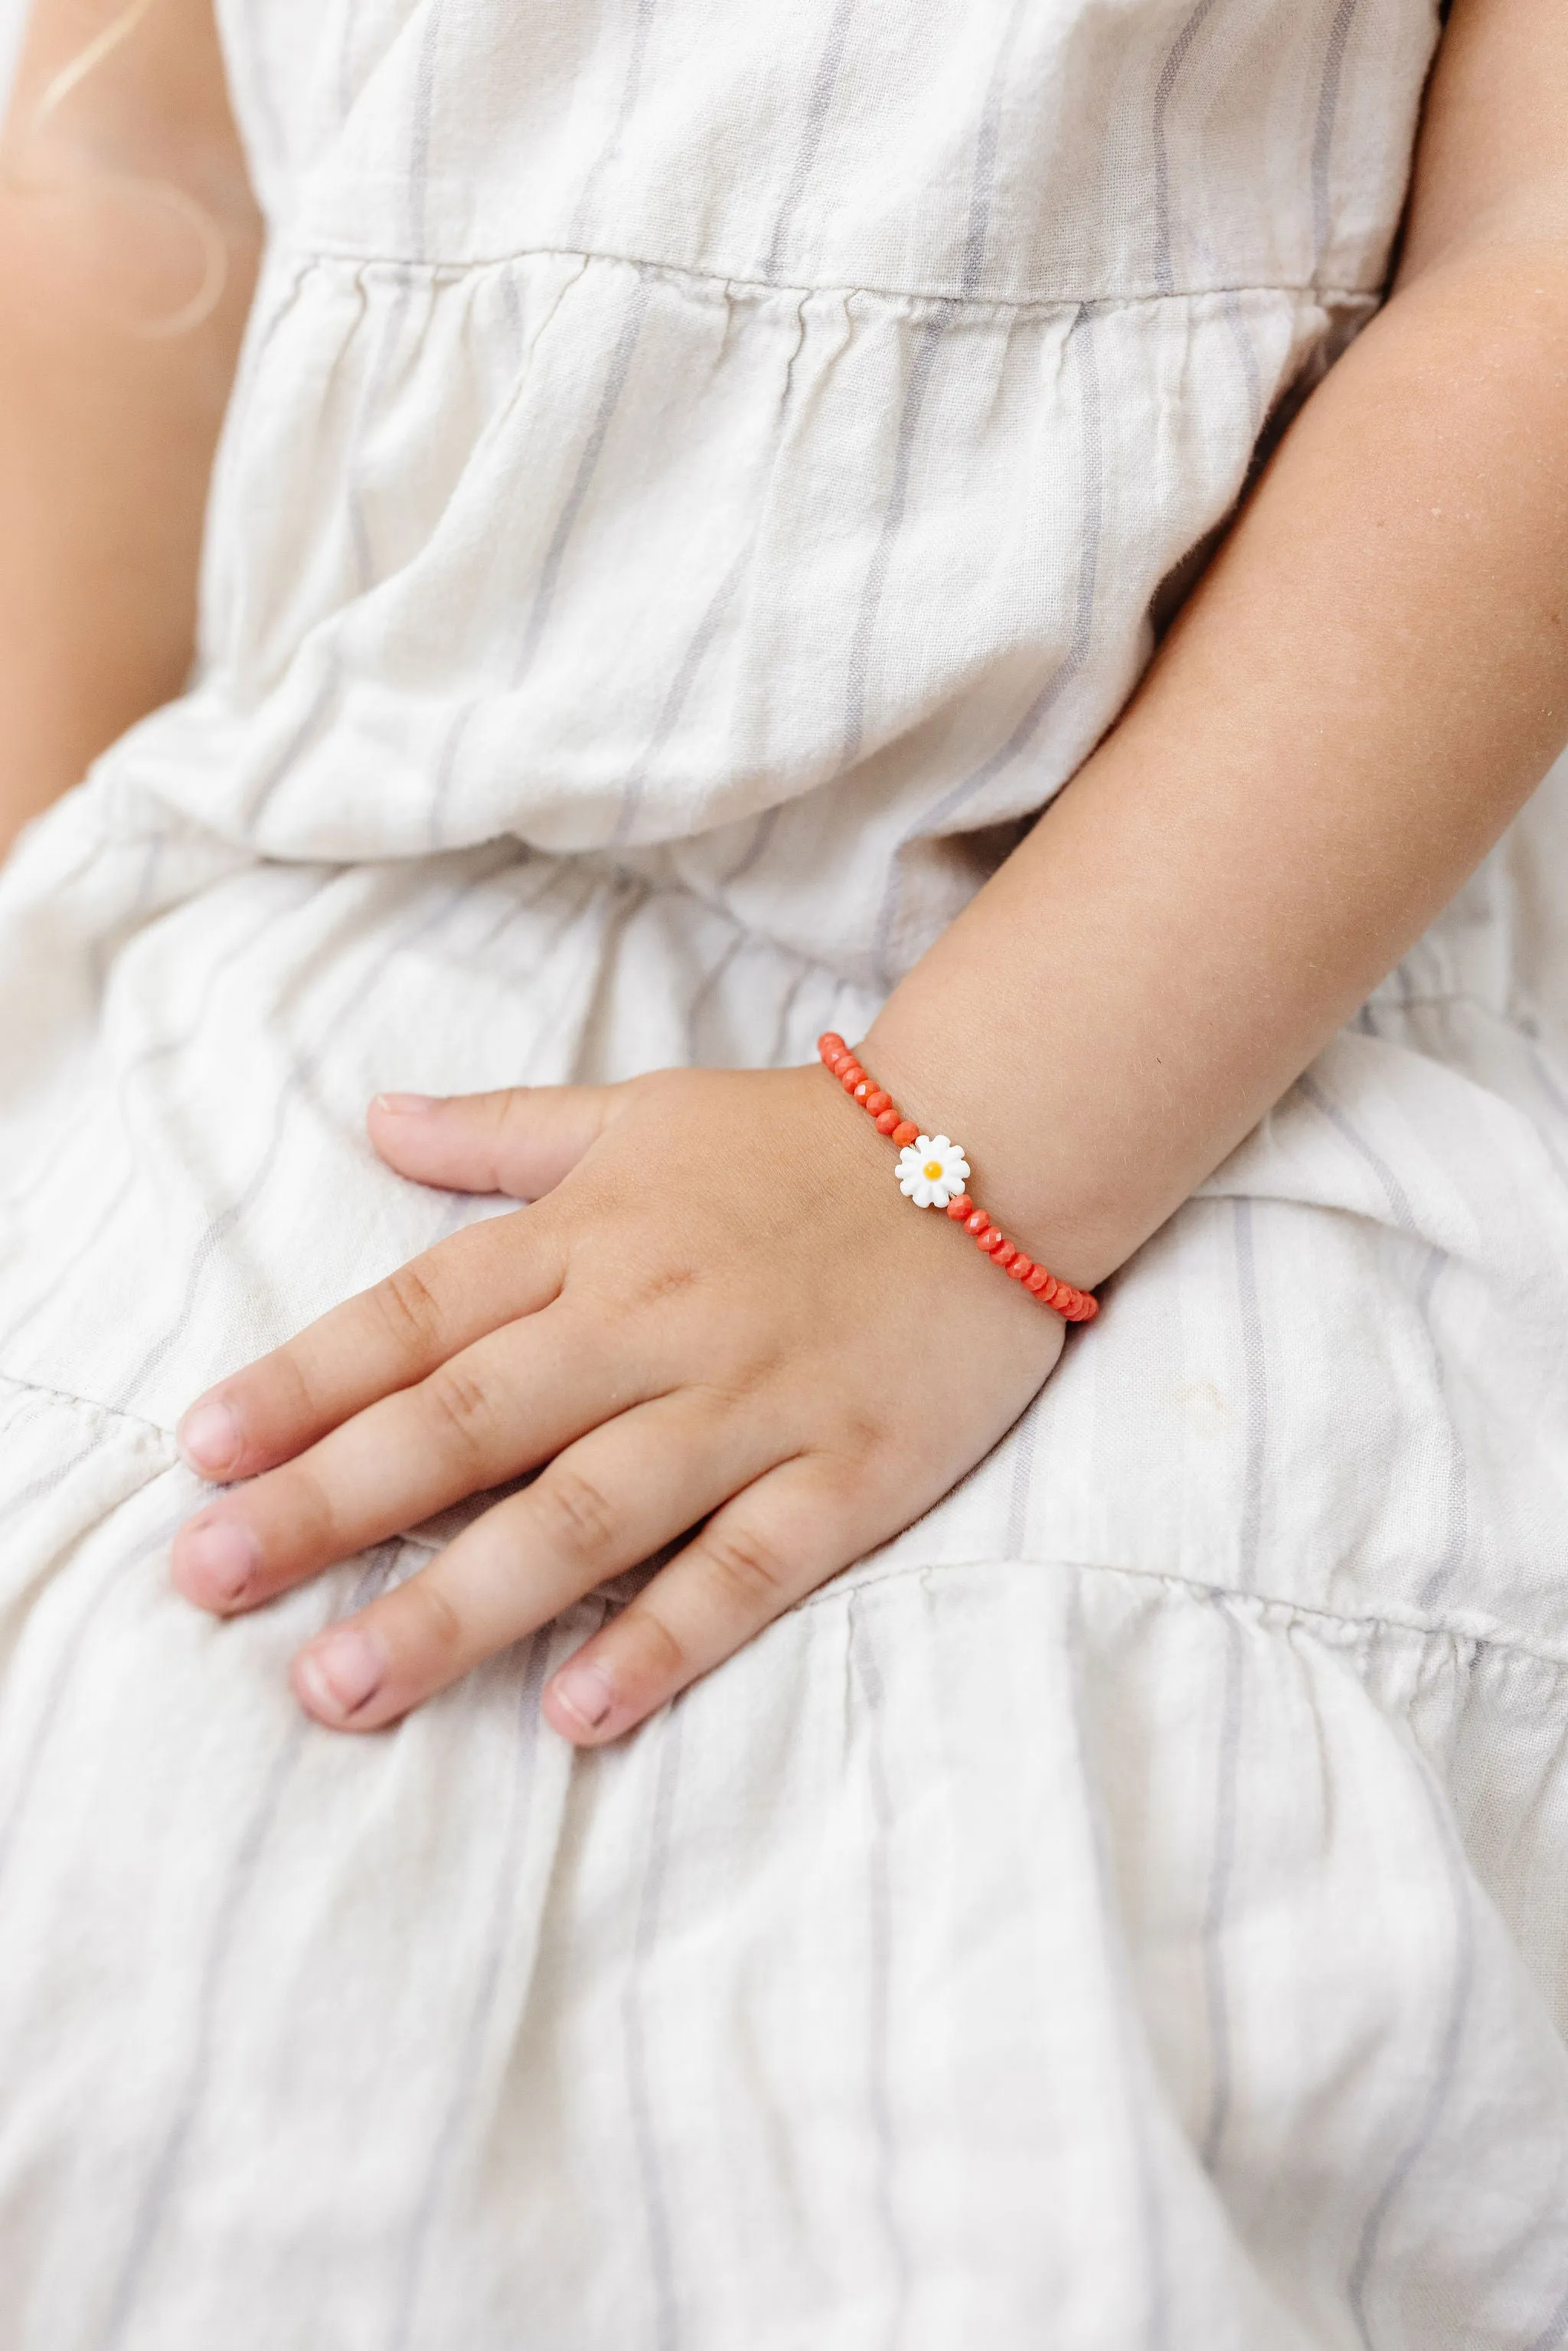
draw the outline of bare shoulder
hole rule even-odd
[[[1454,0],[1427,98],[1402,275],[1408,280],[1457,246],[1489,240],[1513,244],[1568,238],[1568,10],[1562,0]]]

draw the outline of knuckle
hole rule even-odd
[[[285,1345],[256,1371],[264,1373],[265,1380],[256,1380],[255,1403],[261,1408],[257,1416],[290,1426],[309,1426],[319,1418],[323,1406],[300,1351],[293,1345]]]
[[[572,1555],[593,1559],[609,1550],[615,1531],[616,1515],[611,1501],[596,1482],[580,1471],[556,1465],[533,1488],[533,1504],[544,1520],[546,1536],[555,1548]]]
[[[440,1426],[449,1448],[478,1464],[490,1459],[497,1435],[496,1398],[485,1383],[455,1360],[440,1366],[424,1383],[423,1393],[426,1407]]]
[[[628,1606],[613,1628],[621,1679],[641,1696],[676,1686],[685,1678],[689,1665],[686,1649],[651,1601],[639,1599]]]
[[[432,1285],[416,1260],[402,1266],[382,1282],[373,1293],[392,1337],[402,1352],[412,1356],[423,1355],[439,1337],[444,1320],[440,1302]]]
[[[331,1491],[312,1463],[302,1461],[272,1475],[272,1514],[287,1531],[287,1548],[302,1556],[328,1560],[343,1555],[347,1538],[342,1535]]]
[[[626,1302],[635,1308],[649,1309],[682,1293],[695,1284],[700,1277],[695,1265],[664,1263],[632,1275],[628,1282]]]
[[[738,1525],[705,1536],[700,1546],[711,1574],[740,1603],[748,1615],[761,1609],[771,1613],[786,1604],[790,1596],[788,1562],[778,1548],[755,1529]]]
[[[406,1613],[411,1646],[423,1657],[446,1662],[461,1656],[466,1649],[465,1629],[461,1614],[438,1582],[427,1574],[417,1576],[403,1586],[399,1597],[401,1608]]]

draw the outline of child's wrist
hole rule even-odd
[[[945,1134],[962,1145],[974,1172],[969,1187],[1023,1249],[1082,1290],[1092,1290],[1128,1254],[1077,1196],[1078,1185],[1051,1178],[1063,1158],[1059,1133],[1049,1150],[1040,1149],[1037,1126],[1009,1098],[1009,1054],[994,1033],[988,1050],[959,1049],[940,1022],[926,1023],[891,1001],[855,1047],[858,1060],[925,1133]]]

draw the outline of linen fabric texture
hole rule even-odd
[[[213,490],[197,677],[33,829],[0,880],[0,2335],[21,2351],[946,2351],[973,2344],[1085,2351],[1548,2351],[1568,2340],[1568,1601],[1563,1573],[1568,1478],[1568,778],[1554,777],[1453,907],[1239,1151],[1122,1274],[1018,1428],[943,1504],[615,1749],[574,1756],[539,1723],[542,1679],[636,1583],[622,1579],[383,1737],[341,1740],[297,1714],[283,1673],[311,1630],[426,1559],[460,1511],[235,1624],[210,1622],[168,1591],[166,1545],[203,1490],[174,1458],[172,1422],[199,1390],[468,1218],[501,1209],[393,1178],[361,1137],[371,1092],[616,1077],[667,1062],[794,1063],[828,1026],[851,1037],[1115,717],[1260,444],[1377,304],[1437,22],[1428,0],[223,0],[223,36],[272,240]]]

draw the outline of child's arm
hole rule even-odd
[[[1309,402],[1120,725],[1017,852],[894,996],[867,1042],[867,1057],[918,1116],[928,1107],[984,1144],[996,1207],[1080,1280],[1095,1281],[1154,1231],[1270,1107],[1447,902],[1568,741],[1568,10],[1557,0],[1460,0],[1428,98],[1405,257],[1393,298]],[[973,1040],[1007,1038],[1007,1083]]]
[[[1568,19],[1560,0],[1459,0],[1427,112],[1407,260],[1389,307],[1308,404],[1128,716],[994,881],[890,999],[863,1058],[911,1112],[964,1138],[988,1205],[1030,1252],[1078,1283],[1097,1281],[1171,1212],[1286,1087],[1485,852],[1568,736]],[[455,1238],[215,1391],[184,1426],[187,1453],[214,1477],[259,1477],[197,1516],[175,1546],[181,1586],[208,1607],[246,1607],[460,1497],[545,1464],[535,1483],[479,1518],[432,1566],[309,1646],[296,1670],[304,1702],[329,1724],[374,1729],[711,1511],[699,1535],[549,1685],[550,1720],[585,1743],[622,1732],[847,1562],[913,1520],[995,1441],[1054,1362],[1061,1326],[936,1217],[897,1198],[887,1149],[821,1071],[671,1073],[612,1089],[550,1089],[371,1113],[382,1155],[419,1179],[542,1198]]]
[[[251,291],[261,234],[226,97],[209,0],[156,0],[131,37],[40,120],[38,108],[53,79],[122,13],[121,0],[37,0],[0,149],[0,855],[24,820],[79,779],[89,761],[131,722],[180,690],[193,654],[198,549],[211,462]],[[169,204],[125,186],[127,177],[171,183],[204,206],[228,245],[227,282],[211,318],[172,338],[144,331],[177,311],[201,285],[206,257],[200,233]]]

